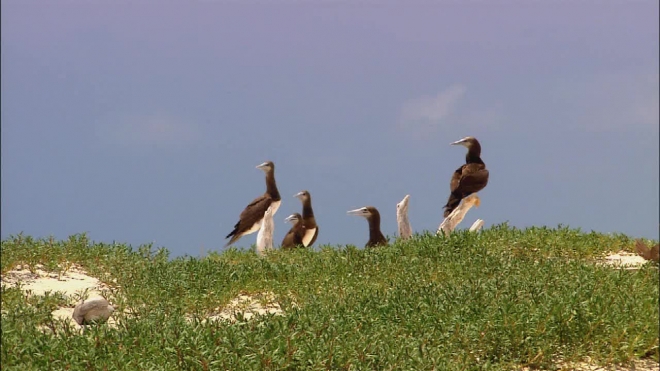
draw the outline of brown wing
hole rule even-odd
[[[302,240],[303,235],[300,225],[294,225],[289,231],[284,238],[282,242],[281,247],[285,249],[293,248],[299,245],[303,245]]]
[[[470,194],[478,192],[484,188],[487,185],[489,177],[489,171],[482,166],[484,165],[470,164],[465,166],[457,188],[456,188],[464,197]]]
[[[457,169],[456,169],[451,178],[450,183],[450,192],[453,192],[458,188],[462,174],[464,166],[466,165],[462,165],[462,166]]]
[[[253,228],[254,225],[262,219],[266,211],[272,202],[272,198],[267,194],[265,194],[253,200],[241,213],[239,217],[239,221],[236,223],[232,232],[225,237],[227,238],[232,237],[226,246],[230,245],[241,237],[246,232]]]

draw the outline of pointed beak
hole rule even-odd
[[[303,193],[302,191],[297,193],[292,197],[301,198],[303,194]]]
[[[347,212],[348,215],[364,216],[366,215],[364,210],[361,208],[357,208],[359,209],[356,209],[348,211]]]
[[[288,222],[292,222],[298,220],[298,219],[295,215],[291,215],[289,216],[283,221]]]
[[[257,166],[256,167],[256,168],[261,170],[265,170],[267,166],[267,163],[263,163]]]
[[[451,145],[464,145],[462,144],[466,143],[466,139],[465,138],[451,143],[449,144]]]

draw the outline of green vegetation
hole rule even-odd
[[[565,227],[517,229],[502,224],[476,234],[460,231],[447,238],[418,233],[412,240],[366,251],[352,246],[273,252],[260,258],[253,251],[230,250],[199,259],[188,257],[169,259],[167,250],[154,251],[147,245],[132,251],[130,246],[93,243],[81,234],[64,241],[40,240],[18,235],[2,241],[2,274],[21,263],[42,264],[56,271],[61,263],[74,262],[115,289],[116,329],[103,324],[81,334],[62,324],[56,333],[39,331],[38,326],[53,324],[50,312],[65,300],[57,295],[28,298],[18,288],[2,288],[2,370],[68,369],[73,370],[301,370],[469,370],[473,369],[508,370],[521,366],[549,367],[559,358],[572,362],[589,357],[602,364],[623,363],[646,356],[658,360],[659,305],[657,264],[648,263],[637,270],[620,270],[594,263],[608,252],[633,251],[634,241],[626,236],[586,233]],[[186,321],[186,314],[202,319],[228,303],[240,293],[273,291],[284,312],[283,316],[271,315],[237,323]],[[136,312],[135,317],[122,313],[128,306]]]

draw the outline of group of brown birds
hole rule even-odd
[[[450,144],[461,145],[467,148],[465,164],[456,169],[451,178],[450,185],[450,194],[444,208],[444,218],[448,217],[459,205],[461,200],[474,193],[481,191],[488,183],[489,173],[481,157],[481,145],[476,138],[469,136]],[[256,166],[266,173],[266,192],[249,203],[241,213],[233,229],[225,238],[230,238],[225,247],[229,246],[244,236],[259,231],[265,216],[272,217],[278,210],[282,200],[276,184],[274,175],[275,165],[271,160]],[[282,248],[287,249],[298,247],[310,247],[318,237],[319,229],[314,216],[310,194],[306,189],[294,195],[302,202],[302,214],[294,213],[284,220],[293,224],[281,243]],[[372,247],[380,245],[387,245],[388,241],[380,230],[380,213],[374,206],[366,206],[357,209],[348,211],[348,215],[356,215],[364,217],[369,223],[369,240],[364,247]],[[400,233],[405,233],[408,237],[411,233],[406,213],[404,226],[400,226]],[[401,208],[407,209],[408,195],[397,205],[397,212]],[[399,211],[396,216],[399,220]]]

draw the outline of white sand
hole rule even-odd
[[[68,321],[74,328],[79,327],[72,317],[75,305],[83,299],[87,300],[104,296],[101,293],[109,288],[97,279],[88,275],[81,267],[74,264],[68,264],[58,267],[62,269],[67,266],[71,267],[62,274],[44,271],[44,265],[38,264],[35,268],[33,274],[28,267],[20,265],[1,277],[0,281],[3,286],[14,287],[20,284],[21,289],[28,295],[37,295],[41,296],[49,292],[53,293],[59,292],[69,299],[69,306],[65,307],[61,307],[51,313],[53,318],[61,320]],[[115,322],[112,317],[108,321],[109,325],[114,326]]]
[[[637,269],[648,261],[644,259],[644,258],[634,253],[624,251],[620,251],[604,258],[604,263],[620,269],[633,270]]]
[[[216,308],[215,313],[207,318],[208,320],[215,321],[221,320],[226,321],[233,322],[237,321],[238,314],[242,313],[244,319],[248,320],[269,314],[282,316],[284,313],[280,305],[276,300],[275,294],[271,292],[259,292],[261,293],[244,294],[240,294],[224,307],[220,307]],[[188,320],[193,320],[189,316]]]

